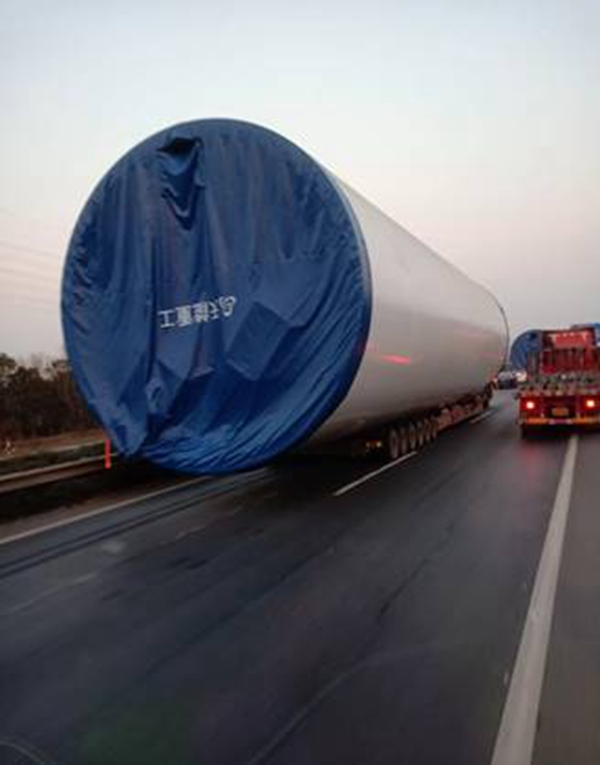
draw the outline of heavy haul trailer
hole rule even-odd
[[[508,333],[503,311],[493,296],[410,234],[292,143],[265,128],[233,120],[206,120],[174,126],[151,137],[127,153],[100,182],[82,212],[71,239],[63,277],[62,308],[65,341],[76,379],[87,401],[122,454],[143,456],[161,465],[192,473],[224,473],[256,466],[304,444],[314,448],[360,434],[363,445],[385,446],[392,457],[435,436],[438,428],[482,409],[489,398],[489,384],[505,360]]]
[[[494,386],[490,383],[481,393],[468,395],[459,400],[432,408],[402,413],[394,419],[377,426],[370,425],[353,436],[347,435],[332,441],[325,430],[325,437],[318,430],[316,435],[299,448],[299,451],[317,451],[323,454],[349,454],[355,457],[362,457],[370,455],[380,456],[386,459],[395,460],[405,455],[418,450],[435,440],[440,432],[484,412],[488,407],[493,395]]]
[[[523,435],[528,435],[537,428],[551,426],[600,426],[600,352],[594,327],[581,327],[562,330],[544,330],[539,332],[538,350],[529,354],[527,365],[527,381],[519,390],[519,421]]]

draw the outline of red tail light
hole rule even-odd
[[[525,400],[523,403],[523,408],[527,411],[531,411],[535,410],[536,406],[536,402],[532,400]]]
[[[588,398],[586,399],[585,400],[585,408],[588,410],[592,410],[598,408],[599,404],[599,400],[595,398]]]

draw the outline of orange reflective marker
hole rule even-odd
[[[105,469],[111,469],[112,465],[111,443],[109,438],[105,438],[104,445],[105,443],[104,456],[104,463]]]

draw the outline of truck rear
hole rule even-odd
[[[519,389],[519,422],[522,434],[526,435],[541,427],[566,425],[573,426],[600,426],[600,351],[593,326],[574,329],[542,331],[540,350],[528,357],[527,380]]]

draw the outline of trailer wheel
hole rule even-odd
[[[405,456],[409,451],[409,441],[407,429],[406,427],[402,426],[399,430],[401,456]]]
[[[412,452],[416,451],[417,447],[417,433],[416,429],[415,424],[411,422],[408,427],[408,440],[409,450]]]
[[[432,426],[431,419],[427,418],[424,423],[424,440],[425,444],[429,444],[432,439]]]
[[[387,430],[386,445],[386,455],[389,460],[392,461],[399,459],[401,455],[401,446],[400,437],[396,428],[392,426]]]
[[[417,422],[416,431],[417,429],[417,446],[420,450],[424,446],[425,440],[424,426],[424,422],[421,420]]]
[[[437,439],[439,431],[439,425],[437,417],[432,417],[430,421],[431,423],[431,441],[435,441]]]
[[[364,459],[366,454],[366,450],[365,446],[364,441],[357,439],[353,439],[350,444],[349,453],[351,459],[355,460],[360,459]]]

